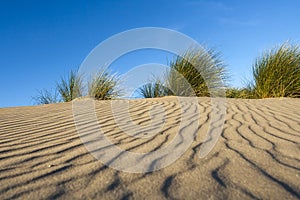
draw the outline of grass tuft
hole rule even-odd
[[[57,103],[61,101],[59,100],[57,91],[55,89],[54,93],[50,90],[43,89],[45,90],[40,90],[38,91],[38,95],[34,97],[32,97],[32,98],[37,105],[48,104]]]
[[[238,98],[249,99],[253,99],[254,97],[252,89],[249,87],[245,87],[247,88],[227,88],[226,91],[226,97],[229,98]]]
[[[179,96],[204,96],[219,95],[220,89],[224,89],[227,78],[227,74],[223,63],[220,58],[220,54],[210,49],[211,50],[206,51],[202,49],[189,49],[181,56],[177,56],[170,62],[170,66],[171,70],[166,74],[166,81],[168,86],[170,90],[172,90],[173,94]]]
[[[171,95],[171,94],[170,90],[166,87],[164,86],[162,81],[158,79],[156,79],[156,80],[146,84],[139,88],[138,92],[145,98],[154,98],[166,96]]]
[[[69,75],[67,78],[61,77],[60,83],[59,81],[57,84],[57,89],[61,97],[64,102],[68,102],[73,100],[77,98],[82,96],[82,80],[81,76],[76,73],[78,72],[71,70],[73,71],[70,71]]]
[[[252,87],[255,97],[260,98],[283,97],[300,97],[300,51],[299,46],[288,44],[290,43],[285,43],[280,46],[272,49],[263,53],[264,54],[257,59],[252,69],[253,73],[254,81]]]
[[[94,98],[98,100],[108,100],[113,99],[121,95],[121,90],[117,88],[120,82],[120,77],[117,73],[112,74],[105,69],[99,72],[96,76],[92,78],[88,85],[89,95],[89,96]]]

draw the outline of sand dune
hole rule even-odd
[[[198,156],[208,128],[211,103],[209,98],[197,98],[200,112],[199,126],[196,133],[191,133],[195,137],[193,143],[181,157],[171,165],[157,171],[145,173],[128,173],[116,170],[104,165],[90,154],[80,138],[75,126],[72,109],[72,103],[0,109],[0,199],[180,199],[300,199],[300,99],[275,99],[253,100],[227,99],[225,121],[222,133],[215,147],[205,158],[201,159]],[[148,152],[153,152],[165,147],[176,135],[179,130],[181,106],[174,96],[165,98],[133,100],[129,101],[129,115],[116,107],[115,111],[118,115],[117,120],[111,108],[111,101],[97,101],[95,107],[97,117],[106,137],[119,147],[135,153]],[[187,97],[184,107],[184,112],[195,111]],[[96,128],[86,120],[86,126],[91,132]],[[114,102],[121,107],[127,100],[117,100]],[[196,117],[190,116],[191,122]],[[148,111],[156,107],[152,113]],[[124,134],[128,132],[133,135]]]

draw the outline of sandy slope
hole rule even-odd
[[[206,98],[198,98],[201,115],[200,121],[201,125],[194,141],[183,156],[171,165],[158,171],[141,174],[136,174],[121,172],[105,166],[91,155],[82,143],[75,128],[72,111],[72,103],[65,103],[32,107],[4,108],[0,109],[0,199],[57,199],[162,199],[166,198],[173,199],[300,199],[300,99],[279,99],[249,100],[227,99],[227,112],[223,132],[212,152],[207,157],[200,159],[197,155],[209,124],[210,100]],[[148,109],[158,105],[164,108],[165,114],[165,120],[159,133],[152,137],[140,138],[133,138],[123,133],[116,124],[110,108],[110,101],[96,102],[96,109],[99,122],[105,131],[106,136],[122,148],[134,152],[143,152],[154,151],[167,145],[175,136],[179,128],[180,118],[179,114],[180,108],[175,98],[162,98],[147,100],[130,100],[130,115],[135,124],[146,127],[150,117]],[[186,109],[192,109],[187,100]],[[118,100],[121,106],[124,100]]]

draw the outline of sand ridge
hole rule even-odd
[[[256,100],[226,99],[227,112],[224,127],[217,144],[207,157],[199,159],[198,154],[209,124],[209,116],[211,103],[209,98],[198,98],[200,114],[198,133],[194,133],[195,140],[185,153],[175,162],[171,165],[158,171],[141,174],[127,173],[115,170],[104,165],[92,156],[83,145],[75,127],[72,110],[72,103],[61,103],[57,104],[27,107],[5,108],[0,108],[0,199],[146,199],[270,199],[300,199],[300,99],[283,98]],[[124,133],[116,123],[111,108],[111,101],[100,101],[95,104],[96,114],[106,136],[117,145],[123,149],[134,152],[149,152],[165,147],[177,134],[180,121],[180,115],[181,109],[175,97],[166,98],[130,100],[130,119],[127,119],[125,113],[120,112],[119,116],[122,121],[131,120],[136,124],[147,128],[140,130],[134,130],[136,135],[143,134],[141,138],[132,137]],[[151,135],[151,126],[149,126],[150,117],[160,127],[159,134]],[[162,107],[161,111],[149,113],[149,109],[154,106]],[[161,114],[166,115],[163,122],[154,117]],[[187,100],[185,109],[194,109]],[[128,100],[118,100],[120,105]]]

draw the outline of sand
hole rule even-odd
[[[198,156],[208,126],[211,103],[209,98],[199,98],[200,124],[192,144],[182,156],[172,164],[157,171],[145,173],[129,173],[113,169],[104,165],[89,153],[78,134],[73,118],[72,103],[61,103],[57,104],[26,107],[0,108],[0,199],[176,199],[300,199],[300,99],[292,99],[288,98],[256,100],[226,99],[226,112],[224,127],[216,145],[208,155],[200,160]],[[165,114],[165,120],[157,134],[146,137],[148,133],[144,131],[145,138],[134,138],[124,133],[116,123],[112,113],[110,101],[96,102],[96,113],[100,124],[104,131],[105,136],[121,148],[136,153],[155,151],[166,146],[178,132],[180,121],[180,106],[174,97],[167,98],[130,100],[130,116],[133,123],[142,126],[149,125],[151,117],[149,109],[158,105]],[[186,109],[192,109],[187,98]],[[126,100],[116,100],[121,106]],[[121,120],[126,125],[126,114]]]

